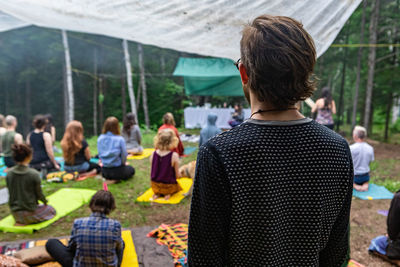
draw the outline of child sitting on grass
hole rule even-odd
[[[75,219],[68,246],[64,246],[58,239],[49,239],[46,245],[47,252],[58,262],[64,267],[73,266],[121,266],[124,247],[124,243],[121,236],[121,226],[119,222],[115,220],[105,217],[116,208],[114,198],[110,191],[100,190],[92,197],[90,204],[90,208],[92,212],[91,217]]]
[[[151,186],[154,194],[151,200],[164,196],[165,201],[169,199],[171,195],[181,190],[181,186],[177,183],[177,179],[180,178],[179,173],[179,157],[178,153],[170,151],[177,147],[179,141],[174,132],[170,129],[166,129],[158,132],[158,133],[154,139],[154,144],[156,151],[150,156],[151,168]]]
[[[28,167],[29,163],[32,158],[32,149],[27,144],[19,144],[11,146],[13,159],[17,165],[8,170],[6,181],[9,192],[9,204],[11,212],[16,222],[15,226],[20,226],[37,223],[48,220],[54,217],[56,213],[55,209],[51,206],[47,205],[47,201],[41,189],[41,181],[39,173],[35,170]],[[39,200],[43,202],[44,205],[38,205]]]

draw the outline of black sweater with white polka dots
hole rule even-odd
[[[231,130],[214,137],[201,147],[199,152],[191,206],[189,226],[188,257],[189,266],[340,266],[348,260],[349,244],[349,218],[352,194],[353,170],[351,155],[347,142],[339,135],[310,119],[306,118],[301,120],[286,122],[278,122],[250,120]]]

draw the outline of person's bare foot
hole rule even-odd
[[[13,225],[16,226],[25,226],[26,224],[17,223],[17,222]]]
[[[108,185],[115,184],[119,182],[118,180],[107,180],[104,182]]]
[[[165,195],[164,198],[165,200],[169,200],[171,196],[172,195]]]
[[[360,185],[358,185],[354,183],[353,186],[356,191],[358,191],[362,192],[362,186]]]
[[[156,200],[159,196],[155,194],[150,198],[150,201],[152,201]]]
[[[366,191],[368,191],[369,187],[369,183],[368,182],[364,183],[361,187],[361,190],[365,192]]]

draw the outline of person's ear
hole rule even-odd
[[[241,78],[243,84],[247,84],[249,79],[247,73],[246,69],[244,65],[240,63],[239,66],[239,70]]]

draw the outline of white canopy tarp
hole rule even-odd
[[[292,17],[302,22],[305,27],[314,39],[317,49],[318,55],[323,54],[333,41],[347,20],[362,0],[217,0],[72,0],[0,0],[0,10],[19,19],[24,23],[53,28],[104,35],[138,42],[150,45],[209,56],[230,58],[235,60],[240,57],[239,44],[242,26],[261,14],[282,15]],[[6,26],[7,21],[0,20],[0,32],[11,28]]]
[[[0,32],[6,31],[19,28],[24,27],[29,25],[29,23],[24,22],[14,17],[0,11]]]

